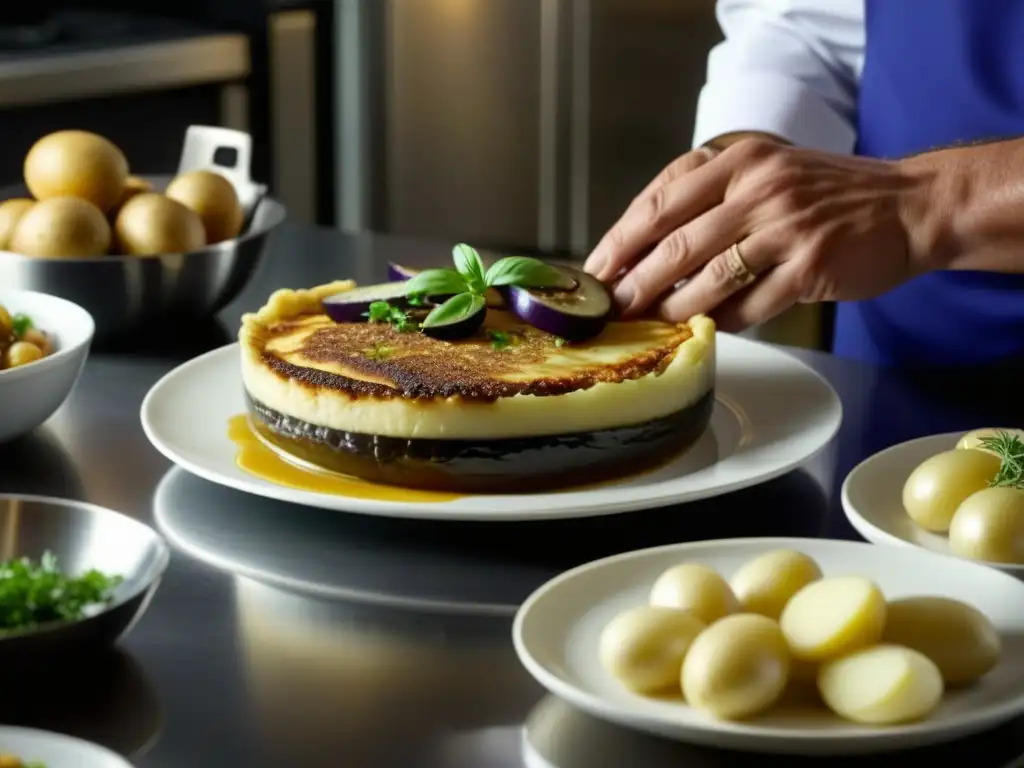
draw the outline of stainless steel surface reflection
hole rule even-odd
[[[810,756],[772,756],[713,749],[675,742],[644,734],[599,720],[550,695],[543,698],[529,714],[522,731],[523,762],[527,768],[699,768],[762,768],[766,763],[784,765],[788,768],[800,768],[821,765],[821,758]],[[911,760],[937,762],[967,761],[980,755],[985,755],[984,765],[1005,766],[1024,750],[1024,735],[1018,721],[978,736],[937,746],[870,756],[873,768],[902,768]],[[863,765],[866,759],[862,756],[828,757],[829,766],[843,768]]]
[[[5,688],[17,691],[17,697],[0,699],[0,721],[7,724],[57,732],[102,745],[130,759],[138,758],[145,754],[157,740],[164,726],[162,705],[152,684],[134,657],[119,649],[113,649],[89,660],[88,664],[55,664],[42,671],[34,669],[21,676],[15,671],[5,668]]]
[[[273,198],[265,197],[257,204],[247,231],[239,237],[194,252],[146,257],[107,256],[91,259],[41,259],[0,251],[0,284],[14,288],[36,290],[70,300],[88,310],[95,320],[97,339],[107,338],[159,320],[208,318],[235,298],[255,274],[274,233],[287,217],[285,207]],[[170,180],[166,177],[149,177],[156,189],[163,189]]]
[[[40,625],[36,628],[0,635],[0,662],[12,668],[48,664],[59,659],[98,651],[113,644],[144,612],[169,562],[169,550],[161,538],[149,527],[110,510],[90,504],[29,495],[0,495],[0,561],[25,556],[37,560],[48,551],[57,557],[59,566],[64,572],[75,574],[94,568],[107,574],[121,576],[124,580],[117,588],[112,602],[97,612],[80,620]]]
[[[449,737],[514,729],[542,693],[520,665],[509,642],[510,622],[506,618],[433,617],[341,602],[318,601],[279,591],[246,579],[236,579],[237,624],[246,682],[266,765],[300,765],[304,768],[336,768],[340,766],[451,766]],[[499,741],[500,750],[489,756],[476,749],[479,766],[509,766],[507,744]]]

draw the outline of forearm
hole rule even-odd
[[[971,270],[1024,274],[1024,138],[977,145],[938,150],[911,157],[898,163],[909,176],[924,183],[915,186],[926,191],[909,199],[905,213],[908,220],[911,256],[919,261],[923,269]]]

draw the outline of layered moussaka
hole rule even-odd
[[[523,322],[507,310],[489,309],[483,326],[470,337],[450,342],[383,322],[335,322],[322,310],[323,299],[355,288],[352,282],[338,282],[305,290],[278,290],[258,312],[244,316],[240,334],[242,374],[251,426],[264,441],[299,464],[384,484],[471,493],[516,493],[603,481],[651,468],[692,445],[706,429],[713,409],[715,370],[715,325],[702,315],[680,325],[654,320],[610,321],[596,337],[574,344]]]

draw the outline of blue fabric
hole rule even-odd
[[[1024,134],[1024,2],[1020,0],[866,0],[866,57],[859,95],[857,153],[870,157],[895,158],[959,142],[1004,138]],[[1024,275],[940,272],[922,276],[874,300],[838,305],[833,349],[837,354],[883,364],[940,364],[1004,360],[1024,357]]]

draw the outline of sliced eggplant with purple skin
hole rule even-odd
[[[392,280],[408,280],[425,270],[405,266],[394,262],[388,262],[388,277]],[[497,289],[489,288],[484,293],[488,308],[495,309],[505,309],[505,303],[503,298]],[[428,301],[432,304],[440,304],[452,296],[443,296],[429,297]]]
[[[487,312],[487,306],[483,297],[463,292],[444,305],[436,307],[424,320],[421,327],[423,333],[436,339],[448,341],[453,341],[467,338],[477,333],[482,326]]]
[[[376,302],[386,302],[403,310],[412,307],[405,291],[406,280],[356,288],[333,295],[322,300],[321,304],[324,311],[334,322],[342,323],[351,322],[366,322],[370,305]]]
[[[600,334],[609,320],[613,306],[610,293],[604,284],[584,271],[572,267],[560,266],[556,268],[563,271],[576,280],[576,288],[572,290],[526,288],[507,286],[501,289],[509,310],[523,321],[539,329],[571,342],[584,341]]]

